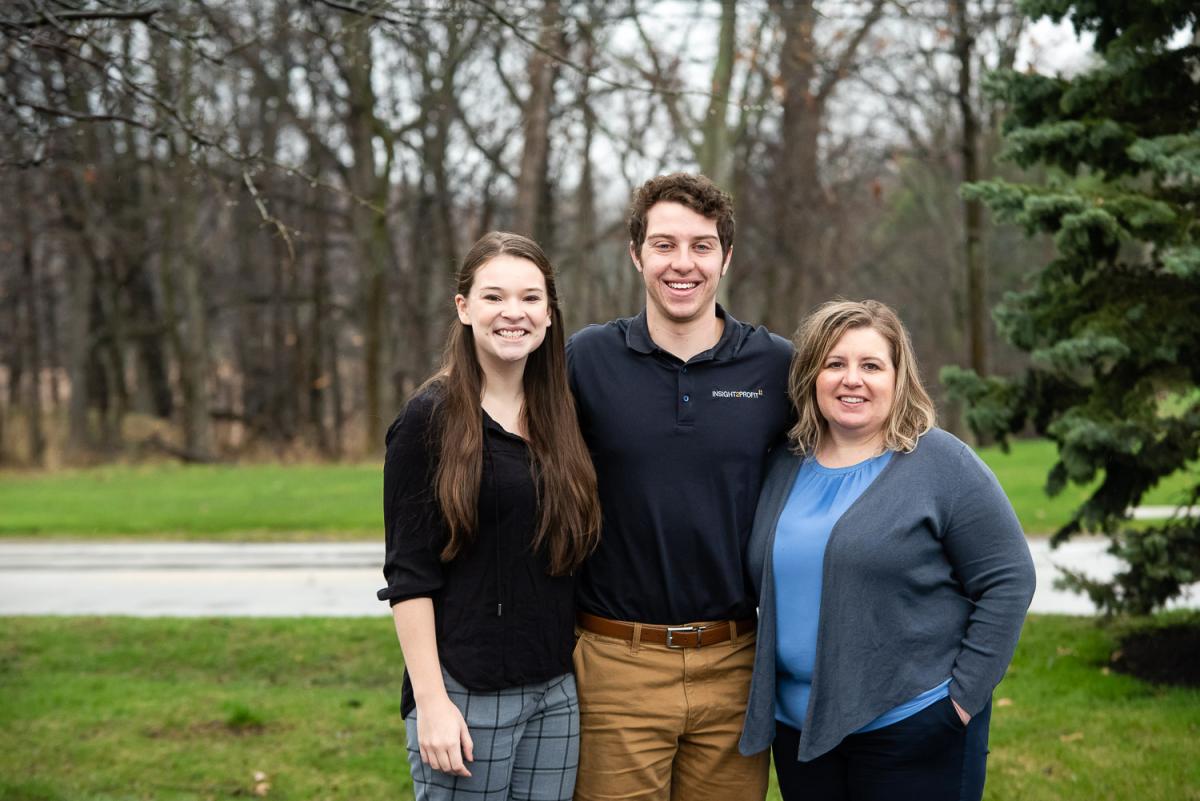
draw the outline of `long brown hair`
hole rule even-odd
[[[797,421],[788,434],[794,451],[801,454],[814,451],[828,426],[819,409],[815,393],[816,380],[830,351],[848,330],[865,327],[875,330],[889,343],[896,379],[892,405],[883,427],[884,445],[888,450],[913,451],[921,435],[929,431],[936,423],[935,407],[922,384],[909,334],[896,313],[887,305],[875,300],[852,301],[838,300],[824,303],[802,323],[794,337],[795,352],[789,374],[789,392],[797,411]]]
[[[490,232],[479,239],[465,256],[456,277],[456,293],[468,296],[477,270],[502,253],[530,261],[545,278],[551,322],[543,341],[528,357],[523,374],[524,401],[522,413],[528,438],[540,516],[531,547],[546,549],[551,574],[563,575],[577,568],[599,541],[600,512],[594,468],[581,434],[567,379],[563,327],[553,269],[542,249],[529,238],[509,232]],[[473,537],[478,527],[477,515],[484,450],[481,405],[483,376],[475,348],[473,328],[453,317],[439,371],[425,383],[443,387],[435,418],[441,442],[435,485],[437,498],[449,530],[449,540],[441,554],[442,561],[452,560]]]

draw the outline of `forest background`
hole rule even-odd
[[[1004,0],[726,0],[714,1],[491,0],[411,1],[255,0],[102,3],[17,0],[0,12],[0,331],[0,464],[50,467],[166,453],[197,462],[236,458],[364,458],[380,454],[382,430],[437,361],[449,315],[456,262],[480,233],[497,228],[532,234],[559,268],[569,330],[639,310],[643,288],[629,261],[624,216],[631,189],[650,176],[675,170],[704,171],[734,195],[738,220],[733,266],[720,298],[733,315],[788,336],[812,307],[834,296],[878,298],[895,306],[908,325],[946,426],[965,433],[935,377],[946,363],[1000,375],[1021,371],[1027,358],[996,338],[988,309],[1051,256],[1053,244],[993,223],[980,202],[960,198],[961,182],[1022,174],[997,158],[1004,107],[980,88],[991,69],[1070,71],[1093,58],[1068,25],[1035,24]]]
[[[628,258],[624,214],[631,189],[652,175],[675,170],[705,171],[735,196],[739,223],[732,270],[720,298],[733,315],[788,335],[807,312],[830,296],[875,297],[894,304],[908,324],[946,427],[969,436],[938,375],[957,383],[975,430],[1000,437],[1032,430],[1049,438],[1014,447],[1026,493],[1005,482],[1028,530],[1102,531],[1131,569],[1120,594],[1084,585],[1098,605],[1147,612],[1200,576],[1195,524],[1197,431],[1196,242],[1198,21],[1193,2],[1022,1],[958,0],[13,0],[0,4],[0,439],[0,534],[121,535],[180,536],[146,507],[182,514],[198,530],[220,514],[243,539],[252,513],[300,514],[280,537],[305,539],[316,518],[281,488],[318,498],[323,513],[365,509],[335,492],[333,473],[364,493],[382,451],[381,430],[434,365],[450,318],[456,262],[479,233],[498,227],[535,235],[558,266],[569,329],[638,311],[644,293]],[[395,753],[400,663],[387,620],[164,620],[11,617],[0,656],[0,799],[407,797],[407,769]],[[1089,619],[1032,616],[996,701],[989,799],[1199,798],[1195,612],[1099,627]],[[1150,486],[1174,516],[1163,525],[1125,520]],[[1049,483],[1075,482],[1041,518],[1050,448],[1058,452]],[[234,475],[213,512],[199,495],[216,473]],[[1096,38],[1036,18],[1074,6],[1072,20]],[[164,469],[161,459],[271,464]],[[150,459],[149,465],[49,472],[41,469]],[[1001,321],[1025,353],[999,340],[990,311]],[[185,501],[162,489],[186,473]],[[988,202],[1025,229],[995,223]],[[1046,76],[1091,71],[1078,85]],[[45,524],[78,513],[80,529]]]

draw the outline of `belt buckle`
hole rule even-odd
[[[673,642],[673,636],[677,633],[697,633],[697,641],[694,647],[700,647],[702,637],[703,627],[695,626],[678,626],[672,627],[668,626],[666,630],[667,634],[666,639],[666,646],[669,648],[684,648],[690,646],[678,645]]]

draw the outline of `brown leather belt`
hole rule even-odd
[[[640,630],[639,642],[661,644],[671,648],[697,648],[728,641],[732,638],[755,630],[757,622],[754,618],[738,621],[725,621],[699,626],[668,626],[652,624],[636,624],[609,619],[580,611],[577,615],[577,623],[584,631],[633,642]]]

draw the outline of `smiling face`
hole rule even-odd
[[[471,285],[466,295],[456,295],[455,300],[460,322],[471,327],[476,354],[485,373],[490,369],[506,369],[518,363],[522,366],[529,355],[543,343],[551,317],[545,277],[535,264],[527,259],[507,254],[499,254],[475,270]]]
[[[896,372],[888,340],[874,328],[863,326],[849,329],[837,340],[823,362],[815,382],[815,393],[818,408],[832,435],[861,441],[883,436],[883,430],[892,407],[896,384]]]
[[[646,234],[639,253],[631,249],[631,255],[646,284],[647,312],[651,323],[684,324],[714,318],[717,288],[721,277],[728,268],[731,250],[723,256],[715,220],[707,218],[681,204],[673,202],[659,202],[650,208],[646,215]]]

